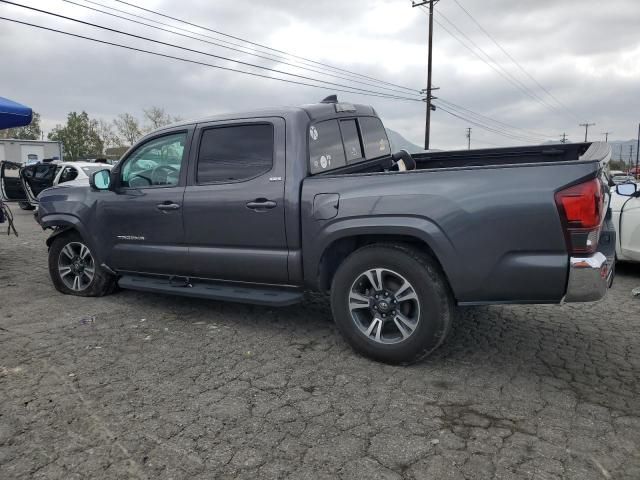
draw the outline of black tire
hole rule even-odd
[[[35,207],[29,203],[27,202],[18,202],[20,209],[24,210],[29,211],[35,210]]]
[[[449,286],[437,263],[430,257],[407,245],[399,244],[375,244],[360,248],[349,256],[339,267],[333,279],[331,289],[331,304],[335,322],[349,344],[360,354],[385,363],[407,365],[423,359],[441,345],[451,329],[455,307]],[[382,305],[371,295],[365,271],[382,269],[390,282],[407,280],[415,297],[407,307],[413,311],[413,318],[417,319],[412,331],[405,338],[406,328],[400,329],[395,318],[396,310],[382,319],[380,310],[387,302]],[[360,307],[352,312],[350,302],[352,289],[366,288],[368,301],[376,305],[371,307]],[[360,319],[369,316],[379,316],[368,325],[379,320],[383,326],[378,327],[378,335],[367,334]],[[395,300],[407,295],[394,296],[391,289],[380,290],[392,297],[397,309],[402,303]],[[385,329],[390,332],[390,341],[383,338]],[[395,343],[383,343],[373,337],[377,337]],[[393,338],[394,328],[398,331],[397,338]],[[398,280],[394,273],[404,278]]]
[[[48,263],[50,276],[55,288],[60,292],[64,294],[88,297],[94,297],[106,295],[113,292],[116,286],[116,279],[93,261],[93,254],[82,238],[77,232],[73,231],[56,236],[50,246]],[[77,268],[72,258],[62,251],[75,253],[80,251],[81,245],[88,249],[88,256],[83,249],[82,252],[85,256],[82,260],[77,256],[83,266]],[[67,266],[75,270],[67,275],[62,275],[61,268],[65,270]],[[93,274],[90,280],[88,274],[80,274],[80,268],[84,271],[92,270]],[[79,277],[78,288],[76,288],[75,277]],[[74,277],[70,283],[69,277]],[[91,261],[86,260],[90,257]]]

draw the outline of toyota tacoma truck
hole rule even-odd
[[[606,143],[549,145],[470,151],[428,152],[413,155],[392,151],[381,120],[370,106],[341,103],[331,96],[320,103],[294,108],[279,108],[215,117],[172,125],[149,134],[127,152],[115,168],[92,174],[89,187],[53,187],[40,193],[37,219],[43,228],[54,230],[48,239],[50,276],[56,289],[65,294],[99,297],[120,288],[284,307],[302,300],[304,290],[329,291],[334,321],[350,345],[360,353],[384,362],[406,364],[427,356],[441,344],[449,332],[457,305],[514,304],[554,304],[595,301],[603,297],[613,278],[615,235],[608,211],[609,195],[603,173],[611,154]]]

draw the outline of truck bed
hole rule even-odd
[[[305,253],[305,277],[313,278],[312,266],[322,261],[313,254],[324,251],[327,244],[340,240],[340,235],[361,231],[374,235],[378,232],[391,238],[418,236],[440,261],[459,303],[464,304],[500,303],[558,303],[566,289],[568,272],[568,254],[563,230],[554,197],[555,192],[571,184],[601,175],[603,163],[610,158],[610,149],[606,144],[590,143],[457,152],[431,152],[414,156],[419,167],[415,171],[382,173],[373,165],[359,171],[335,172],[306,178],[302,189],[303,249]],[[325,204],[334,200],[329,192],[335,192],[336,211],[333,215]]]

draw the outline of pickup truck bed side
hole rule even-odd
[[[554,192],[578,179],[594,178],[599,170],[599,161],[593,161],[553,162],[512,166],[451,168],[382,174],[323,176],[305,179],[302,192],[303,246],[305,279],[309,288],[316,288],[323,264],[322,256],[333,243],[353,236],[386,235],[419,240],[428,246],[442,266],[459,303],[558,303],[565,291],[568,272],[568,259],[566,243],[554,199]],[[339,196],[339,206],[333,218],[325,220],[314,219],[314,199],[333,192]]]

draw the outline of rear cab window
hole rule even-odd
[[[382,122],[376,117],[355,117],[357,118],[335,119],[320,121],[311,125],[309,129],[309,153],[310,171],[312,175],[336,169],[345,166],[390,155],[391,154],[389,142]]]

